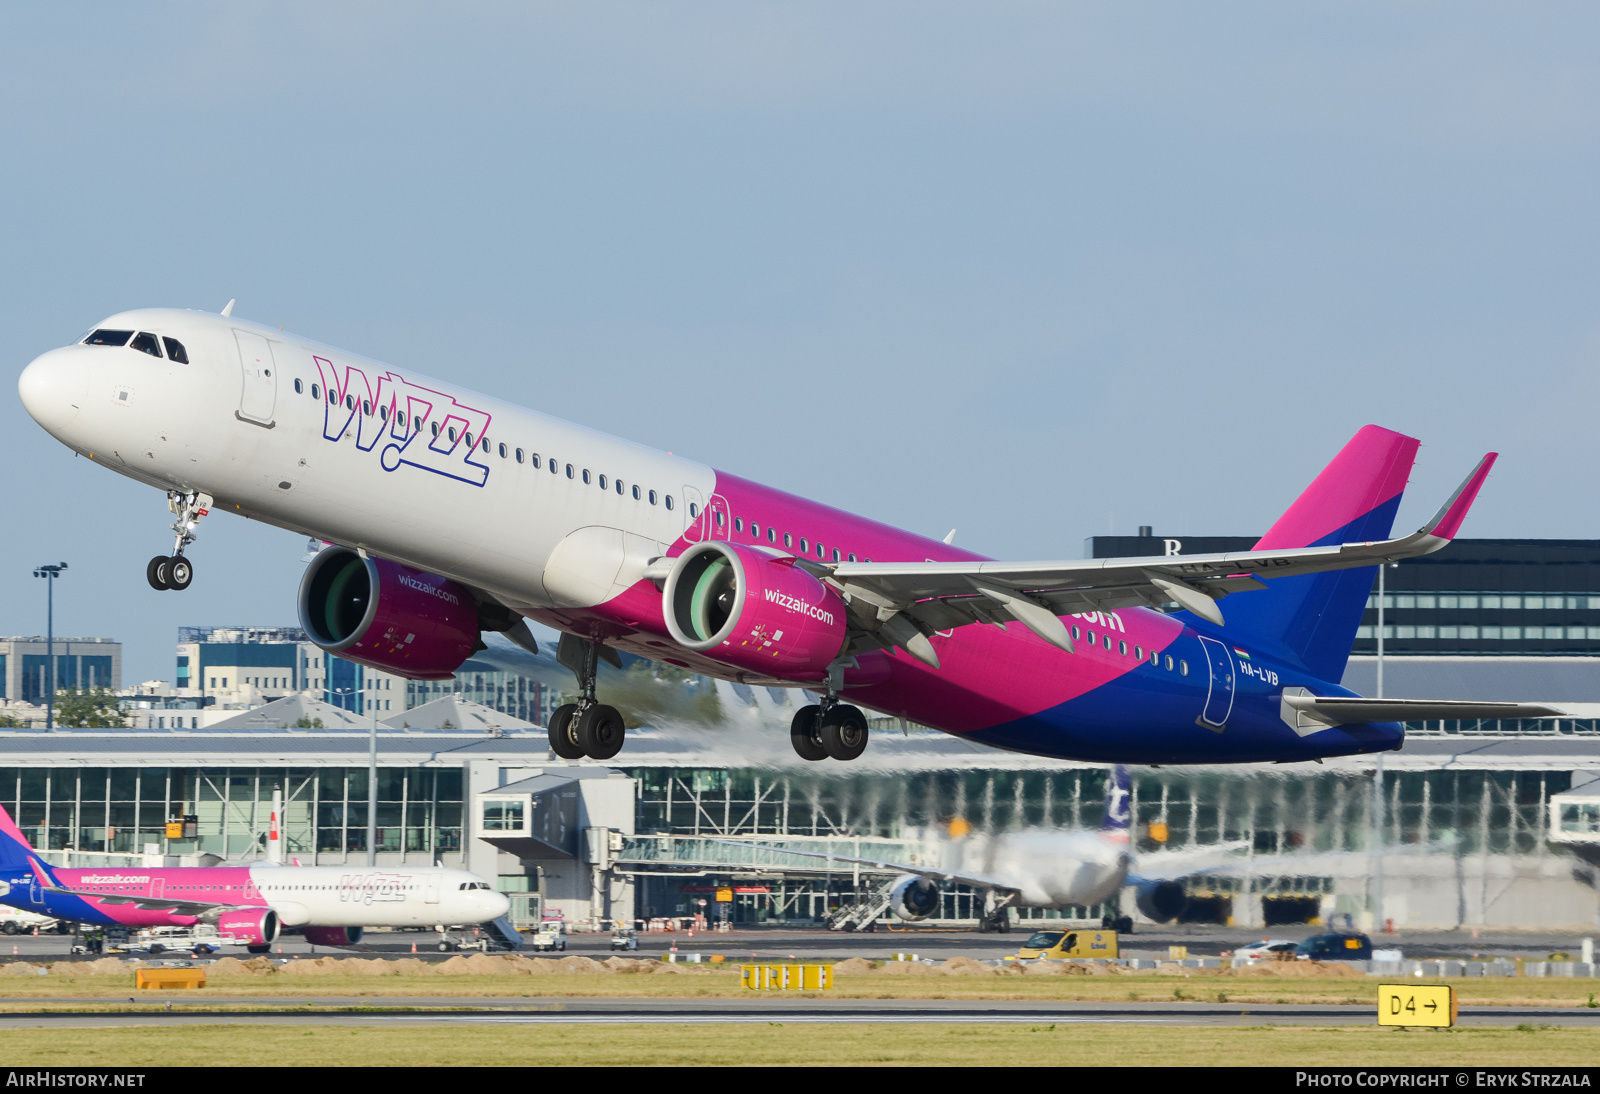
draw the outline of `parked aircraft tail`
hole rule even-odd
[[[32,846],[15,823],[7,810],[0,805],[0,870],[15,868],[29,868],[29,859],[35,854]]]
[[[1103,832],[1127,839],[1131,821],[1131,797],[1127,767],[1115,764],[1111,769],[1107,783],[1105,811],[1101,828]]]
[[[1363,426],[1254,547],[1255,551],[1378,541],[1389,537],[1420,441],[1374,425]],[[1377,573],[1375,566],[1272,580],[1267,588],[1229,599],[1226,631],[1240,639],[1254,638],[1286,650],[1322,680],[1340,680]]]

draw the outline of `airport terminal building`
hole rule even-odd
[[[543,908],[573,920],[725,913],[738,922],[865,923],[884,914],[882,891],[892,873],[722,843],[720,839],[915,864],[960,821],[977,836],[1009,829],[1094,827],[1102,817],[1105,769],[985,749],[939,733],[880,721],[867,755],[849,766],[799,762],[787,743],[788,719],[803,694],[716,685],[725,704],[748,703],[751,716],[734,726],[631,730],[626,750],[608,767],[557,762],[534,722],[456,691],[411,691],[408,710],[348,710],[303,693],[199,727],[0,732],[0,797],[31,839],[61,856],[219,856],[238,861],[257,855],[274,786],[284,790],[287,853],[310,865],[366,862],[367,731],[379,723],[378,862],[463,864],[514,895],[514,914],[528,922]],[[1571,716],[1555,720],[1411,724],[1403,751],[1312,765],[1134,769],[1133,812],[1138,855],[1225,845],[1239,848],[1229,871],[1189,877],[1187,919],[1263,926],[1334,918],[1372,927],[1586,929],[1600,921],[1594,867],[1562,833],[1563,816],[1582,826],[1600,763],[1600,632],[1600,541],[1463,541],[1386,573],[1385,695],[1401,697],[1538,700],[1561,704]],[[1094,555],[1233,549],[1253,543],[1149,536],[1091,540]],[[1373,601],[1345,681],[1363,694],[1375,693],[1377,604]],[[978,896],[950,886],[936,920],[971,924],[983,913]],[[1098,919],[1109,907],[1014,911],[1016,920]]]

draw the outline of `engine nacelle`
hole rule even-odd
[[[364,927],[348,927],[306,926],[302,933],[309,944],[325,946],[349,947],[358,945],[364,936]]]
[[[451,580],[341,547],[327,547],[310,563],[300,588],[299,613],[302,626],[316,645],[345,659],[413,679],[449,679],[476,647],[480,630],[476,603],[469,590]]]
[[[845,603],[836,591],[796,564],[794,556],[773,554],[759,548],[716,541],[692,546],[676,560],[664,586],[666,625],[673,639],[685,647],[731,666],[774,677],[810,681],[823,679],[847,638]]]
[[[275,910],[264,908],[252,908],[225,912],[217,919],[217,929],[220,934],[231,936],[236,943],[251,945],[267,945],[276,940],[279,932],[279,920]]]
[[[907,875],[898,880],[891,891],[889,909],[902,921],[913,922],[925,919],[938,910],[941,897],[939,888],[935,882],[916,875]]]
[[[1178,917],[1188,905],[1188,898],[1182,883],[1174,881],[1150,881],[1139,885],[1136,890],[1136,904],[1141,914],[1156,922],[1168,922]]]

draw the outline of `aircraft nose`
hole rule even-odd
[[[487,892],[480,891],[479,895],[482,899],[490,919],[497,919],[508,914],[510,910],[510,900],[502,893],[493,891]]]
[[[42,427],[56,435],[77,416],[85,402],[90,376],[89,364],[81,350],[75,346],[52,350],[34,359],[22,372],[18,384],[20,398],[28,412]]]

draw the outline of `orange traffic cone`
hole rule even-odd
[[[37,926],[32,929],[32,937],[39,937],[39,930]]]
[[[17,944],[13,944],[13,956],[17,956],[19,953],[19,949]]]
[[[414,941],[411,945],[411,953],[414,954],[418,953],[417,945]]]

